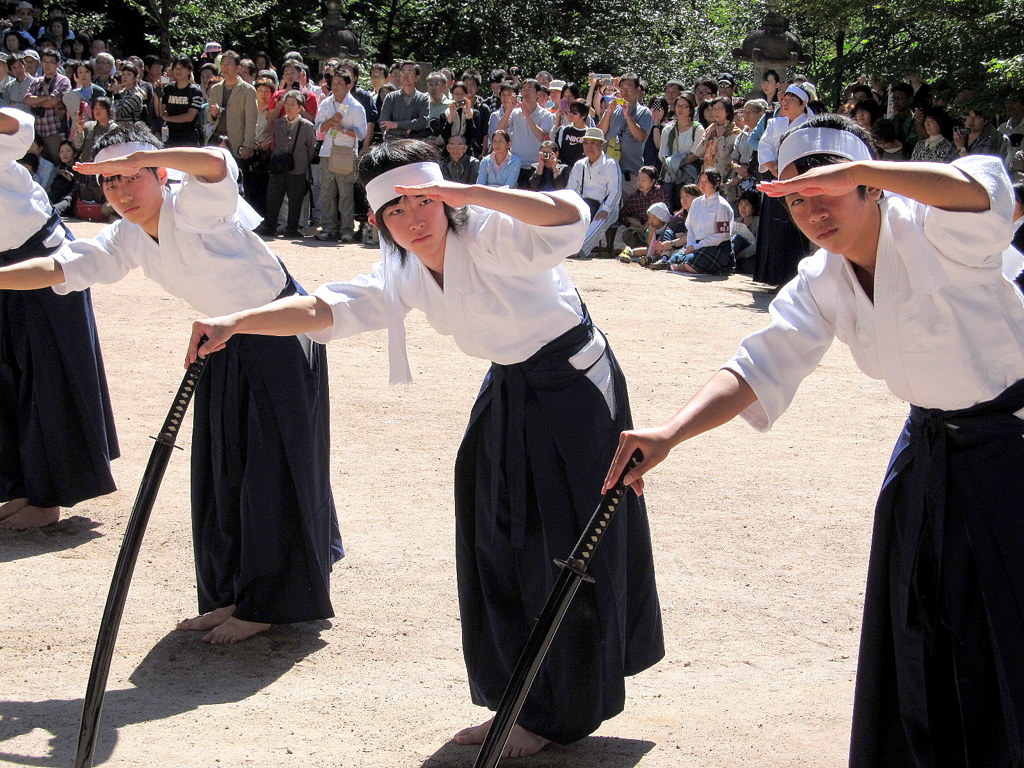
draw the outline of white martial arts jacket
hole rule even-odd
[[[741,415],[757,429],[765,432],[788,407],[801,380],[815,369],[835,336],[848,345],[859,368],[871,378],[883,379],[896,397],[920,407],[948,410],[962,409],[993,398],[1024,376],[1024,297],[1003,273],[1004,252],[1009,246],[1014,198],[1010,181],[1000,159],[981,155],[962,158],[953,164],[985,187],[991,200],[990,210],[979,213],[948,212],[888,192],[880,203],[882,212],[874,285],[874,302],[867,297],[847,259],[822,249],[800,262],[798,276],[784,286],[770,306],[771,324],[744,339],[735,357],[724,366],[745,378],[759,399]]]
[[[19,129],[14,135],[0,134],[0,208],[3,212],[4,222],[0,229],[0,252],[19,247],[43,228],[53,213],[46,191],[36,183],[27,169],[16,162],[26,154],[34,137],[35,119],[32,115],[14,108],[2,108],[0,112],[19,121]],[[55,247],[64,237],[64,231],[59,227],[52,237],[45,245]]]

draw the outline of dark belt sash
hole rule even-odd
[[[489,372],[492,413],[489,440],[493,449],[501,452],[500,466],[505,470],[491,472],[491,512],[496,515],[498,510],[502,477],[506,478],[510,511],[511,543],[514,548],[523,549],[526,537],[526,481],[525,414],[527,393],[530,387],[555,388],[563,386],[585,375],[587,371],[574,368],[568,360],[592,340],[594,327],[584,305],[584,317],[580,323],[547,344],[523,362],[510,365],[492,364]]]
[[[74,240],[73,236],[63,223],[59,214],[54,210],[47,222],[33,235],[20,246],[0,252],[0,266],[5,266],[17,263],[32,258],[51,255],[59,249],[60,245],[49,247],[44,244],[59,227],[64,229],[65,239]]]

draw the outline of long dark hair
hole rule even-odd
[[[373,145],[368,153],[358,160],[358,179],[364,187],[373,179],[389,171],[402,166],[422,162],[434,162],[440,164],[440,155],[438,149],[432,145],[417,139],[399,139]],[[396,243],[388,228],[383,212],[401,199],[397,197],[380,206],[375,212],[376,225],[382,238],[398,250],[402,264],[408,256],[407,251]],[[464,227],[468,217],[468,213],[465,208],[456,209],[444,204],[449,231],[457,233]]]

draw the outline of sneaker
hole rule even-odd
[[[303,233],[297,228],[288,227],[283,230],[282,234],[285,238],[294,239],[299,239],[304,237]]]
[[[352,244],[355,240],[353,234],[350,232],[345,232],[340,235],[340,242],[343,244]]]
[[[670,269],[670,264],[665,261],[656,261],[658,262],[651,263],[648,267],[652,270],[666,270]]]
[[[322,231],[315,235],[315,239],[319,241],[337,241],[339,236],[338,232]]]
[[[649,256],[645,255],[638,258],[637,263],[642,266],[645,267],[649,266],[652,262],[652,260]]]
[[[617,258],[620,262],[627,263],[627,264],[632,262],[632,248],[627,246],[618,254]]]

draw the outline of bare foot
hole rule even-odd
[[[523,757],[535,754],[548,745],[550,741],[531,732],[516,724],[512,728],[509,738],[502,752],[500,757]],[[463,745],[478,745],[483,743],[493,720],[492,718],[482,724],[464,729],[456,734],[453,739],[457,743]]]
[[[21,510],[28,505],[28,498],[16,498],[8,501],[2,505],[0,505],[0,520],[3,520]]]
[[[0,520],[0,529],[21,530],[40,528],[54,524],[60,519],[60,507],[38,507],[31,505],[25,505],[19,510],[8,515]]]
[[[190,619],[179,622],[175,629],[187,631],[208,631],[220,625],[230,618],[234,611],[235,605],[231,605],[222,607]]]
[[[273,624],[252,622],[230,617],[202,637],[202,641],[213,644],[221,644],[242,642],[257,634],[266,631],[271,628]]]

